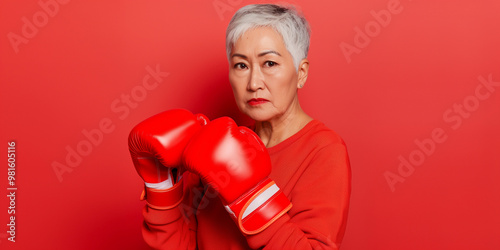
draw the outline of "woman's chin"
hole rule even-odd
[[[245,111],[247,112],[243,112],[252,119],[258,122],[266,121],[270,120],[273,116],[267,112],[256,110],[247,111],[249,110]]]

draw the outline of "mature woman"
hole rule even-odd
[[[339,249],[345,229],[350,195],[350,167],[345,144],[339,136],[319,121],[308,116],[300,107],[297,91],[305,86],[309,65],[307,58],[310,32],[307,21],[292,7],[263,4],[244,6],[233,17],[226,32],[226,45],[229,64],[229,78],[236,102],[240,110],[256,122],[251,128],[238,127],[231,118],[225,117],[210,121],[202,114],[194,115],[188,111],[180,109],[163,112],[140,123],[132,131],[129,138],[129,147],[136,169],[145,182],[143,197],[147,202],[143,213],[145,220],[143,231],[144,238],[151,247],[163,249]]]

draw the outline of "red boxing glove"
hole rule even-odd
[[[134,127],[130,133],[128,140],[129,150],[136,170],[145,183],[145,188],[141,196],[141,200],[146,199],[150,207],[158,209],[168,209],[176,206],[182,200],[182,184],[181,177],[184,170],[181,166],[181,158],[183,150],[193,135],[204,125],[208,123],[208,118],[202,114],[194,115],[189,111],[181,109],[175,109],[160,113],[145,120]]]
[[[245,127],[238,127],[230,117],[222,117],[211,122],[205,126],[194,136],[186,147],[183,156],[184,165],[187,170],[198,174],[203,180],[217,191],[225,207],[242,232],[249,235],[259,233],[288,211],[292,205],[276,184],[268,177],[272,169],[270,158],[264,145],[258,136],[251,130]]]

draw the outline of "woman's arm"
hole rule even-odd
[[[340,142],[326,146],[319,150],[301,175],[290,193],[289,198],[293,205],[292,209],[259,234],[247,236],[247,241],[251,248],[257,249],[262,247],[266,249],[338,249],[342,241],[346,225],[349,204],[351,173],[348,155],[344,142]]]
[[[179,183],[183,183],[183,188],[178,190],[172,190],[172,192],[184,192],[180,195],[183,200],[175,206],[169,209],[156,209],[148,204],[143,209],[144,222],[142,228],[143,237],[146,243],[154,249],[196,249],[196,231],[197,225],[195,215],[197,206],[203,195],[202,193],[203,189],[196,175],[186,172],[183,177],[184,180]]]
[[[154,248],[164,248],[181,247],[185,250],[189,247],[194,248],[196,244],[189,230],[187,219],[191,218],[192,196],[191,187],[197,184],[196,179],[189,178],[189,174],[184,174],[184,169],[180,163],[182,152],[192,136],[209,121],[207,117],[201,114],[194,115],[189,111],[181,109],[172,109],[150,117],[135,126],[129,134],[128,143],[130,153],[136,170],[143,180],[145,185],[141,199],[146,200],[147,204],[143,211],[144,218],[143,233],[145,241]],[[187,207],[189,209],[181,211]]]

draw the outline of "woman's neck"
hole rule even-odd
[[[294,112],[286,113],[281,116],[268,121],[257,121],[255,125],[255,131],[262,141],[267,148],[272,147],[280,143],[293,135],[299,131],[309,122],[313,119],[304,112],[300,107]]]

